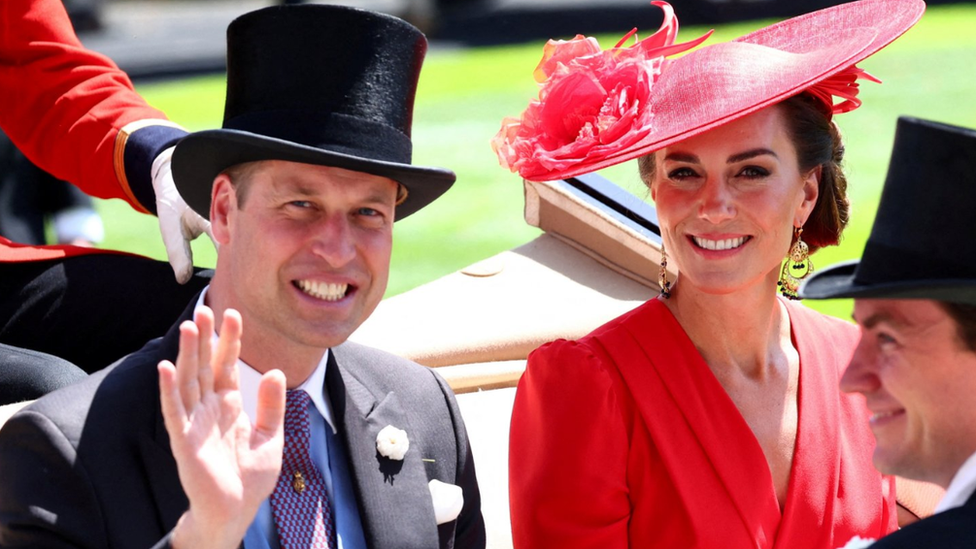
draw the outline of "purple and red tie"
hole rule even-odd
[[[310,429],[308,406],[310,402],[310,396],[303,390],[292,390],[287,392],[284,426],[284,446],[281,473],[270,499],[274,519],[277,529],[281,549],[336,549],[337,545],[331,506],[327,494],[324,479],[312,460],[309,449]]]

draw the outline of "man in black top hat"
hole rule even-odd
[[[801,297],[819,298],[855,297],[854,316],[861,329],[861,340],[841,381],[841,390],[862,393],[871,412],[870,424],[877,442],[873,461],[881,472],[934,483],[948,489],[934,515],[877,541],[871,548],[976,548],[976,408],[973,404],[976,387],[976,250],[973,223],[976,206],[976,131],[916,119],[900,118],[891,162],[875,222],[861,260],[839,265],[814,275],[801,289]]]
[[[393,223],[413,213],[446,192],[456,177],[449,170],[411,166],[410,128],[414,93],[427,42],[419,31],[397,18],[355,9],[321,5],[275,6],[238,17],[228,28],[228,86],[223,129],[193,133],[178,144],[173,157],[174,180],[190,206],[210,220],[220,249],[212,282],[193,302],[167,334],[107,370],[45,397],[10,419],[0,434],[0,547],[68,547],[282,547],[484,547],[485,533],[472,457],[463,422],[449,386],[430,369],[345,340],[379,303],[387,283]]]

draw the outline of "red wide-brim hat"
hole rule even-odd
[[[683,48],[672,44],[678,25],[667,3],[652,2],[665,10],[665,21],[657,35],[629,47],[599,51],[594,41],[580,36],[567,42],[550,42],[539,71],[546,73],[539,100],[533,101],[520,120],[507,119],[492,144],[502,164],[529,180],[557,180],[588,173],[648,154],[742,117],[805,91],[815,94],[833,114],[857,108],[857,78],[870,77],[854,66],[900,36],[918,21],[925,9],[923,0],[860,0],[802,15],[755,31],[730,42],[701,47],[676,59],[663,59]],[[844,99],[835,105],[833,96]],[[587,51],[585,41],[592,41]]]

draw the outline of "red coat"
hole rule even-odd
[[[840,393],[837,381],[858,339],[856,327],[794,304],[787,305],[800,359],[797,438],[786,503],[781,513],[765,456],[749,426],[665,305],[653,300],[575,342],[557,341],[534,351],[519,385],[512,417],[509,466],[512,527],[516,549],[574,548],[694,548],[833,549],[844,546],[854,535],[876,539],[897,528],[893,478],[881,476],[872,465],[873,440],[862,399]]]
[[[121,198],[141,212],[155,212],[155,206],[149,171],[156,154],[187,133],[166,121],[164,114],[148,105],[134,90],[128,77],[107,57],[84,48],[75,35],[61,0],[3,0],[0,4],[0,127],[35,164],[59,178],[72,182],[88,194],[103,198]],[[91,252],[87,249],[64,252],[64,248],[34,247],[29,253],[23,246],[12,252],[7,240],[0,242],[0,262],[44,259]]]

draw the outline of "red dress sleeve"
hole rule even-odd
[[[151,162],[157,154],[187,133],[166,120],[164,114],[151,107],[135,92],[127,75],[106,57],[83,47],[77,38],[60,0],[2,0],[0,7],[0,127],[35,164],[59,178],[72,182],[88,194],[104,198],[121,198],[140,211],[155,212],[150,173]]]
[[[587,346],[578,342],[558,341],[543,346],[530,355],[526,371],[519,382],[512,417],[509,459],[511,519],[515,549],[572,548],[612,549],[628,547],[628,528],[631,512],[627,480],[628,430],[624,410],[629,404],[621,400],[619,376]]]

